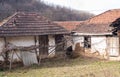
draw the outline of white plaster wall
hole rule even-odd
[[[34,42],[34,37],[32,36],[25,36],[23,37],[9,37],[8,36],[7,41],[17,46],[28,46],[36,44]]]
[[[9,42],[17,46],[28,46],[35,45],[34,38],[34,36],[26,36],[22,37],[9,37],[7,38],[7,42]],[[38,63],[37,60],[35,53],[27,52],[26,51],[24,52],[17,53],[20,54],[18,55],[22,57],[24,65],[27,66],[28,66],[35,63],[37,64]],[[18,59],[16,55],[14,55],[14,59]]]
[[[91,52],[96,52],[97,50],[100,54],[104,54],[106,52],[107,46],[107,41],[106,36],[92,36],[91,39]]]
[[[75,50],[75,45],[78,43],[80,43],[80,46],[83,47],[84,47],[84,37],[82,36],[73,36],[73,50]]]
[[[48,53],[49,55],[47,56],[53,57],[55,54],[55,37],[53,35],[49,35],[48,37],[49,43],[48,42],[49,46],[48,49]]]

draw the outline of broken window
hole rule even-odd
[[[89,36],[85,36],[84,39],[84,47],[87,48],[91,48],[91,37]]]

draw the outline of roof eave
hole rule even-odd
[[[91,36],[96,35],[113,35],[112,32],[107,32],[103,33],[73,33],[73,35],[82,35],[80,36],[84,35],[82,36],[87,35]]]

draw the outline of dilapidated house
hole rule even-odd
[[[120,60],[120,48],[119,37],[115,35],[110,26],[114,20],[115,22],[115,20],[120,17],[120,9],[112,9],[114,10],[109,10],[103,13],[93,17],[81,23],[77,28],[72,31],[73,40],[74,42],[73,48],[75,51],[75,46],[78,42],[80,45],[80,46],[84,48],[85,52],[88,52],[92,54],[96,53],[96,52],[105,59],[114,60]]]
[[[15,55],[9,54],[10,57],[12,55],[13,59],[14,60],[18,60],[19,57],[23,62],[25,66],[26,64],[27,66],[35,63],[38,63],[37,56],[39,56],[40,59],[42,55],[50,56],[54,56],[55,54],[56,41],[55,38],[59,36],[62,36],[69,33],[67,30],[55,23],[54,23],[51,21],[42,16],[38,13],[20,12],[18,12],[14,14],[1,23],[0,30],[0,53],[4,52],[4,48],[6,50],[5,53],[4,57],[8,56],[7,53],[11,50],[16,52],[13,52],[17,54],[13,54]],[[3,60],[2,57],[0,59]],[[9,49],[6,48],[8,47]],[[11,51],[10,53],[12,53]],[[36,55],[37,53],[38,55]]]
[[[78,24],[79,26],[79,24],[83,22],[81,21],[54,21],[54,23],[58,24],[63,27],[70,32],[76,28]],[[66,48],[70,47],[71,45],[72,47],[72,42],[73,44],[71,35],[67,35],[65,36],[66,42]]]

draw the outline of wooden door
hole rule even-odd
[[[119,56],[119,37],[109,37],[108,40],[108,52],[109,56]]]
[[[39,43],[40,47],[43,47],[39,49],[40,52],[45,55],[48,55],[48,36],[46,35],[42,36],[39,36]]]

